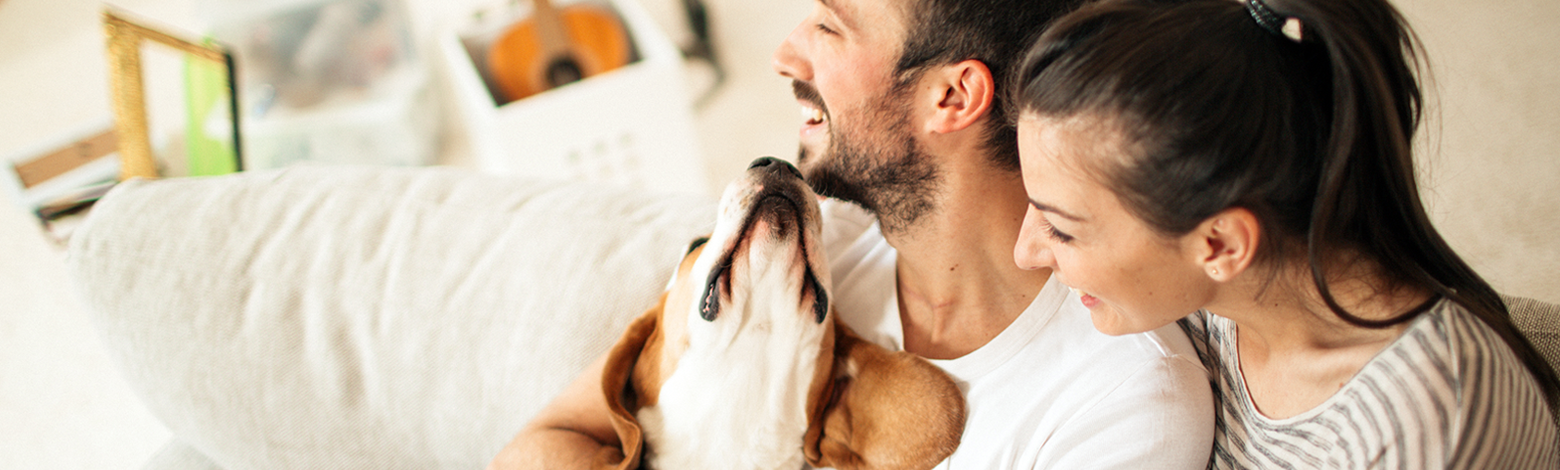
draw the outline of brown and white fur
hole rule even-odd
[[[721,202],[715,230],[706,243],[696,242],[679,266],[662,301],[636,320],[610,353],[602,385],[626,459],[616,468],[644,468],[799,469],[803,464],[844,469],[928,469],[953,452],[962,433],[966,405],[954,382],[941,370],[906,352],[893,353],[859,338],[837,318],[829,302],[830,271],[823,251],[817,198],[788,163],[767,157],[756,161],[743,178],[729,186]]]

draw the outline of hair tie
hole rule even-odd
[[[1249,13],[1261,27],[1274,34],[1283,36],[1297,43],[1301,42],[1303,38],[1303,29],[1300,19],[1293,17],[1281,17],[1272,10],[1261,0],[1248,0],[1245,5]]]

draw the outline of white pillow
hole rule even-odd
[[[714,203],[706,197],[642,193],[594,186],[482,175],[462,170],[306,166],[226,177],[124,182],[102,201],[72,239],[70,262],[106,343],[128,382],[175,436],[226,469],[329,468],[481,468],[541,406],[614,341],[627,323],[655,300],[689,240],[713,227]]]

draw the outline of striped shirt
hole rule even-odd
[[[1214,446],[1209,468],[1309,469],[1314,468],[1361,469],[1560,469],[1556,426],[1536,382],[1499,336],[1471,313],[1453,302],[1443,300],[1412,321],[1403,334],[1372,359],[1333,396],[1309,411],[1284,419],[1270,419],[1258,413],[1246,389],[1237,354],[1236,326],[1231,320],[1203,311],[1180,321],[1210,373],[1217,413]]]

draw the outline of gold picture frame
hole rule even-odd
[[[103,13],[109,76],[121,164],[120,181],[136,177],[155,178],[159,176],[152,148],[146,106],[141,57],[141,46],[147,42],[164,45],[192,57],[212,62],[222,67],[226,71],[232,130],[232,150],[236,158],[237,170],[242,171],[239,113],[236,76],[233,56],[222,46],[213,42],[203,44],[179,38],[132,21],[113,9],[105,9]]]

